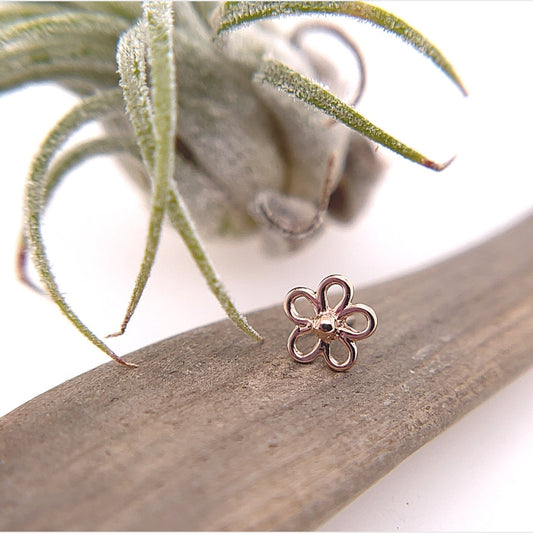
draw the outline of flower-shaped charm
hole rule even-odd
[[[316,293],[308,288],[302,287],[293,288],[287,295],[284,304],[284,309],[289,319],[296,324],[288,339],[288,352],[298,362],[307,363],[311,362],[321,354],[330,368],[337,371],[344,371],[349,369],[355,364],[357,356],[357,349],[355,341],[366,338],[373,334],[377,326],[377,317],[373,309],[363,304],[352,304],[354,289],[352,283],[345,277],[338,275],[330,275],[321,282]],[[315,313],[314,317],[305,317],[300,315],[295,308],[295,302],[300,298],[304,298],[310,303]],[[317,341],[308,353],[302,353],[296,345],[299,338],[308,335],[314,335]],[[347,357],[342,361],[338,361],[331,352],[331,344],[338,339],[347,349]],[[327,293],[328,289],[335,285],[340,286],[343,294],[339,302],[333,307],[329,305]],[[363,316],[366,321],[366,327],[359,332],[347,323],[357,313]]]

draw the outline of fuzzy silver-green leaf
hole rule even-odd
[[[146,52],[149,65],[152,89],[151,94],[152,102],[146,82],[146,59],[142,58],[142,70],[138,70],[139,78],[133,80],[135,87],[128,86],[128,78],[123,68],[120,69],[122,74],[122,85],[126,91],[132,93],[126,102],[139,106],[143,97],[145,101],[142,107],[145,113],[138,125],[134,124],[136,133],[154,140],[150,146],[145,146],[143,141],[138,142],[142,151],[146,156],[152,176],[152,201],[148,233],[143,258],[128,307],[119,331],[111,336],[123,334],[139,302],[151,272],[159,244],[168,195],[169,183],[173,176],[174,168],[174,149],[177,118],[177,95],[175,65],[172,47],[172,37],[173,23],[170,5],[162,2],[144,3],[144,14],[137,31],[146,33],[147,48],[142,47],[141,53]],[[143,114],[141,109],[135,109],[134,115]]]
[[[165,161],[169,169],[174,169],[174,140],[175,130],[170,130],[172,123],[165,119],[158,128],[158,122],[177,98],[177,89],[168,83],[165,99],[156,102],[157,88],[161,89],[161,85],[166,82],[158,77],[157,71],[154,67],[154,60],[159,61],[168,53],[173,58],[170,44],[163,50],[159,50],[158,57],[153,56],[150,63],[151,73],[152,91],[148,88],[147,62],[144,54],[146,49],[142,28],[139,24],[123,36],[120,41],[117,57],[127,111],[135,131],[140,150],[149,172],[157,177],[158,165]],[[153,203],[149,234],[143,262],[129,306],[119,332],[114,335],[123,333],[138,303],[147,281],[159,239],[161,221],[159,217],[167,210],[170,220],[180,234],[212,291],[217,298],[231,320],[241,329],[253,338],[261,339],[260,335],[250,326],[243,315],[238,311],[225,289],[201,243],[196,229],[174,181],[170,175],[165,183],[166,198],[168,202],[161,211],[161,197],[158,204]],[[156,40],[148,46],[148,50],[165,42],[165,38]],[[174,117],[175,124],[178,117]]]
[[[103,155],[114,154],[124,152],[140,160],[140,155],[138,147],[134,140],[128,137],[106,137],[91,139],[61,152],[53,161],[46,174],[46,181],[43,186],[43,192],[44,208],[46,208],[53,193],[66,175],[83,162],[99,155]]]
[[[94,38],[98,38],[103,35],[117,36],[128,28],[128,23],[125,19],[115,16],[80,12],[81,13],[59,13],[32,18],[0,28],[0,44],[5,47],[24,39],[28,40],[51,36],[68,34],[73,35],[90,35]]]
[[[328,91],[287,66],[274,60],[266,60],[256,76],[257,81],[268,83],[281,90],[318,109],[368,138],[384,146],[414,162],[434,170],[443,170],[450,162],[439,164],[435,162],[399,141],[376,126]]]
[[[53,157],[73,133],[86,123],[117,113],[121,99],[121,92],[117,89],[113,89],[88,98],[77,105],[55,126],[45,139],[34,159],[31,167],[26,189],[25,200],[25,230],[28,243],[31,249],[35,265],[42,283],[53,300],[64,314],[81,333],[97,347],[121,364],[128,366],[136,366],[125,362],[94,334],[80,319],[69,306],[62,294],[53,275],[42,237],[41,226],[41,221],[45,205],[45,186],[47,182],[47,173]]]
[[[168,214],[171,222],[179,233],[200,270],[210,289],[216,297],[228,316],[236,326],[255,340],[263,341],[263,337],[249,324],[245,316],[239,312],[226,290],[202,244],[195,226],[174,182],[172,181],[169,193]]]
[[[430,59],[466,94],[466,89],[450,62],[446,59],[439,49],[428,40],[420,33],[398,17],[376,6],[363,2],[224,2],[214,13],[211,20],[211,24],[217,35],[223,32],[257,20],[278,16],[313,14],[343,15],[362,20],[373,24],[396,35]]]

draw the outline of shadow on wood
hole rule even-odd
[[[413,452],[532,364],[533,338],[533,217],[515,228],[470,251],[420,272],[358,292],[355,298],[374,307],[381,323],[373,337],[360,343],[359,363],[349,373],[334,373],[319,359],[311,365],[301,365],[288,358],[285,343],[291,327],[280,306],[252,314],[251,321],[267,338],[261,346],[239,334],[226,320],[143,348],[126,358],[141,365],[137,370],[127,370],[111,362],[67,382],[26,403],[0,420],[0,529],[179,530],[304,529],[315,528]]]

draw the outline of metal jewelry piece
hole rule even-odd
[[[314,361],[319,355],[323,356],[328,366],[335,371],[343,371],[348,370],[355,364],[357,356],[357,349],[355,341],[364,339],[373,334],[377,326],[377,317],[373,309],[363,304],[351,304],[354,294],[353,284],[345,277],[340,275],[330,275],[321,281],[316,292],[304,287],[298,287],[291,290],[287,295],[284,302],[284,310],[288,317],[296,326],[289,336],[287,347],[292,358],[301,363],[308,363]],[[302,316],[296,311],[294,304],[298,298],[304,298],[311,304],[315,312],[315,316],[310,318]],[[307,353],[302,353],[296,345],[297,340],[306,335],[315,335],[317,340],[313,348]],[[347,349],[348,357],[343,361],[338,361],[331,353],[331,343],[336,340],[340,341]],[[334,285],[340,286],[343,292],[342,298],[335,307],[330,307],[327,296],[327,290]],[[356,313],[360,313],[366,320],[366,326],[361,332],[354,329],[346,322]]]

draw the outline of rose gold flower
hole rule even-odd
[[[377,326],[377,317],[372,308],[363,304],[352,304],[354,289],[352,284],[345,276],[335,275],[330,275],[320,282],[316,293],[310,289],[303,287],[294,288],[287,294],[284,304],[284,309],[289,319],[296,324],[288,339],[288,352],[296,361],[304,363],[311,362],[321,354],[330,368],[337,371],[349,370],[355,363],[357,356],[357,349],[355,341],[366,338],[373,334]],[[294,304],[298,298],[304,298],[310,303],[315,312],[315,316],[310,318],[302,316],[296,311]],[[308,353],[302,353],[296,345],[298,339],[307,335],[316,335],[316,343]],[[340,341],[347,349],[348,355],[344,361],[339,361],[331,354],[331,343],[336,340]],[[333,308],[329,304],[326,291],[334,285],[340,286],[343,292],[341,300]],[[360,313],[366,319],[366,327],[360,331],[356,330],[348,324],[348,320],[356,313]]]

